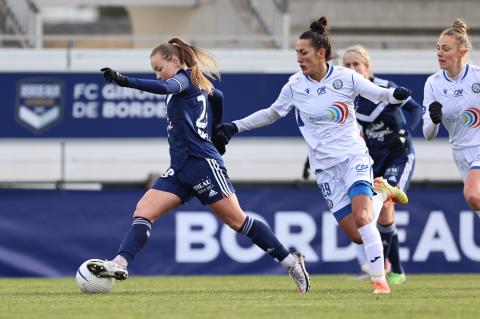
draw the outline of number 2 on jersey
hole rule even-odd
[[[202,139],[208,140],[208,134],[205,130],[208,124],[208,120],[205,96],[201,95],[200,95],[196,97],[198,98],[197,99],[201,104],[202,110],[197,120],[196,119],[197,132]]]

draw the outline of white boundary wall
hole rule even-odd
[[[0,143],[0,182],[54,182],[61,179],[74,182],[138,182],[146,180],[150,174],[162,173],[169,165],[168,145],[165,139],[106,139],[96,140],[78,139],[54,140],[2,139]],[[306,146],[301,138],[236,138],[230,142],[225,158],[229,174],[234,181],[284,181],[295,180],[300,178],[306,154]],[[96,72],[102,67],[107,66],[130,72],[149,72],[149,50],[28,50],[2,49],[0,53],[0,72]],[[280,73],[296,72],[295,51],[260,50],[210,50],[218,58],[223,72]],[[454,165],[448,141],[442,139],[432,142],[416,139],[417,164],[414,176],[414,181],[460,181],[459,176]],[[379,51],[371,50],[371,54],[374,62],[373,68],[376,73],[415,73],[422,74],[436,72],[435,51]],[[479,54],[472,56],[473,62],[480,61]]]
[[[74,49],[70,50],[62,49],[0,49],[0,72],[28,72],[32,71],[61,72],[69,71],[80,72],[97,72],[101,67],[108,66],[119,69],[125,72],[151,72],[149,60],[150,50],[140,49],[104,49],[100,50]],[[208,51],[218,59],[222,73],[293,73],[297,71],[295,50],[237,50],[213,49]],[[369,50],[373,62],[373,71],[379,73],[416,74],[434,73],[438,68],[436,60],[435,49],[433,46],[431,50]],[[480,52],[471,52],[471,59],[475,65],[480,63]],[[344,52],[340,50],[335,52],[340,57]]]

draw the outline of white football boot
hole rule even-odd
[[[298,288],[299,293],[303,294],[307,293],[310,289],[310,278],[308,273],[305,267],[305,257],[300,253],[296,252],[291,254],[297,259],[295,265],[289,268],[289,273],[290,277],[294,280]]]
[[[87,269],[93,274],[98,277],[103,278],[114,278],[117,280],[124,280],[128,278],[128,272],[126,268],[112,261],[106,260],[105,261],[99,260],[93,260],[87,264]]]

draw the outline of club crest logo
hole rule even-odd
[[[46,78],[26,78],[18,81],[17,84],[15,117],[17,122],[28,129],[35,134],[39,134],[47,130],[60,122],[63,118],[65,94],[65,87],[63,81],[55,78],[44,77]]]
[[[477,94],[480,93],[480,83],[473,83],[471,87],[472,91]]]
[[[343,84],[342,80],[338,79],[333,81],[333,86],[336,90],[340,90],[343,86]]]
[[[332,210],[334,205],[333,206],[333,201],[329,199],[326,199],[327,205],[330,210]]]

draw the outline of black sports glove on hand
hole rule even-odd
[[[393,97],[398,100],[400,100],[402,101],[406,99],[410,96],[411,96],[411,90],[408,89],[404,87],[396,87],[393,93]]]
[[[104,77],[107,83],[112,83],[112,81],[116,82],[119,86],[126,87],[128,86],[128,77],[124,76],[117,71],[114,70],[110,68],[106,67],[107,68],[102,68],[100,71],[104,73]]]
[[[392,151],[400,151],[404,149],[408,133],[405,129],[400,129],[394,136],[388,146],[391,152]]]
[[[438,103],[440,102],[434,101],[436,102],[432,102],[429,106],[429,114],[431,119],[434,124],[438,124],[441,122],[443,113],[442,112],[442,104]]]
[[[303,170],[302,174],[302,178],[307,181],[310,175],[310,167],[309,158],[307,157],[306,161],[305,161]]]
[[[220,155],[224,155],[226,151],[226,145],[220,142],[215,134],[214,133],[211,139],[212,143],[220,154]]]
[[[225,145],[227,144],[234,134],[238,133],[238,130],[237,126],[233,123],[222,123],[217,125],[214,129],[214,138],[217,142],[222,144]]]

